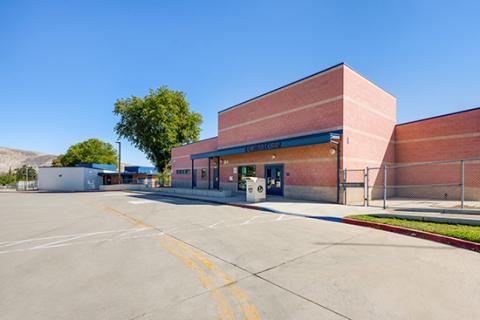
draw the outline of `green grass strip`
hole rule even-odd
[[[470,241],[480,243],[480,226],[475,226],[430,222],[418,221],[394,218],[375,217],[367,215],[358,215],[356,216],[348,216],[347,218],[384,224],[402,227],[424,231]]]

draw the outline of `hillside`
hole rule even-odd
[[[7,173],[10,168],[13,170],[25,164],[37,168],[40,166],[47,166],[51,165],[52,160],[57,156],[38,152],[22,150],[8,148],[4,147],[0,147],[0,174]]]

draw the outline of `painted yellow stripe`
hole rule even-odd
[[[228,288],[234,298],[241,309],[246,319],[253,320],[261,319],[260,315],[254,304],[250,300],[247,294],[232,284],[235,281],[223,272],[212,262],[202,255],[197,252],[191,247],[180,241],[172,237],[169,237],[170,240],[176,242],[177,245],[188,251],[199,261],[207,268],[215,274],[219,276]]]
[[[161,246],[166,250],[177,258],[184,263],[184,265],[193,270],[197,273],[203,286],[207,289],[211,290],[211,294],[212,294],[217,303],[217,310],[219,315],[221,319],[230,320],[235,318],[233,311],[231,307],[220,290],[216,287],[214,283],[202,269],[191,259],[183,255],[178,252],[165,241],[165,238],[159,237],[161,236],[156,236],[155,239],[159,241]]]
[[[190,246],[167,234],[163,234],[162,236],[158,235],[154,237],[160,243],[163,248],[176,257],[186,266],[197,273],[203,286],[211,291],[211,293],[217,303],[217,309],[221,319],[235,319],[234,313],[221,291],[216,287],[214,283],[202,269],[190,258],[178,252],[179,248],[189,253],[209,270],[221,279],[226,286],[243,313],[244,319],[253,320],[257,320],[262,319],[254,304],[250,300],[247,294],[232,284],[236,282],[229,276],[223,272],[211,261],[204,256],[200,254]],[[126,220],[135,225],[140,227],[154,229],[154,226],[109,206],[97,206]],[[167,240],[174,244],[177,250],[167,243]]]
[[[231,307],[222,293],[215,285],[212,279],[210,279],[206,273],[191,259],[181,254],[166,243],[164,239],[160,236],[153,237],[158,241],[163,248],[178,259],[188,268],[194,270],[197,274],[203,287],[209,289],[217,304],[217,309],[220,319],[225,320],[231,320],[235,319],[234,313]],[[145,228],[154,229],[153,225],[144,222],[114,208],[106,206],[99,206],[103,209],[122,218],[135,225]]]

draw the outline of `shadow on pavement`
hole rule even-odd
[[[161,195],[153,194],[131,194],[127,196],[129,197],[139,199],[148,200],[178,205],[201,205],[220,206],[225,204],[220,203],[216,203],[212,201],[199,200],[193,199],[187,199],[179,197]]]

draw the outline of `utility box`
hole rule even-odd
[[[257,202],[262,201],[266,199],[266,185],[265,180],[264,178],[252,177],[247,177],[246,180],[246,201],[249,202]]]
[[[79,167],[40,167],[38,173],[38,186],[39,190],[46,191],[75,192],[90,191],[99,190],[99,186],[101,185],[101,179],[98,174],[105,171],[105,170],[96,169],[77,166]]]

